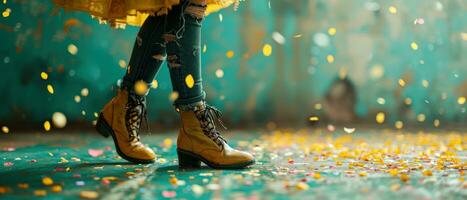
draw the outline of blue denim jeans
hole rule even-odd
[[[201,69],[201,28],[203,16],[198,13],[204,14],[206,6],[192,3],[188,0],[184,0],[178,5],[172,7],[167,15],[159,16],[149,16],[139,31],[133,49],[127,70],[121,86],[133,92],[135,83],[142,80],[150,87],[162,64],[167,60],[167,65],[169,68],[173,90],[178,93],[178,97],[174,103],[175,106],[188,105],[205,100],[205,93],[202,86]]]

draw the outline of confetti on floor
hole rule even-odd
[[[0,199],[21,199],[41,197],[53,199],[161,199],[165,198],[182,199],[204,199],[208,198],[225,199],[303,199],[312,197],[321,199],[467,199],[465,140],[467,136],[466,132],[425,132],[409,133],[400,131],[357,129],[350,134],[342,129],[330,133],[328,129],[318,130],[305,130],[289,132],[235,131],[225,134],[231,145],[254,153],[258,162],[246,170],[213,170],[206,167],[199,169],[178,169],[175,148],[176,134],[161,134],[143,135],[143,140],[151,145],[158,155],[156,163],[148,165],[136,165],[126,162],[117,156],[112,141],[95,134],[61,134],[57,132],[45,134],[3,134],[0,143],[0,160],[4,164],[0,166]]]

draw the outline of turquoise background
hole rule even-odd
[[[207,50],[203,55],[204,78],[208,102],[223,110],[230,125],[265,124],[271,121],[304,124],[310,114],[323,115],[324,111],[315,109],[314,104],[323,103],[323,98],[332,83],[343,69],[347,72],[347,77],[355,84],[357,95],[356,112],[360,119],[367,123],[374,123],[374,113],[381,111],[386,113],[386,123],[391,124],[397,120],[415,124],[431,126],[434,119],[440,119],[443,124],[465,124],[465,105],[457,103],[458,97],[467,96],[467,83],[465,77],[467,67],[466,54],[466,1],[446,1],[423,0],[368,1],[364,0],[330,1],[319,0],[298,2],[256,0],[241,3],[237,12],[230,8],[208,16],[204,23],[202,40]],[[0,17],[0,94],[2,98],[0,106],[0,125],[16,122],[36,123],[49,120],[54,112],[63,112],[69,121],[93,121],[94,115],[115,93],[113,89],[126,70],[118,65],[119,60],[128,60],[138,27],[128,27],[123,30],[115,30],[106,25],[101,25],[85,13],[66,12],[53,6],[49,1],[8,1],[0,4],[0,12],[11,9],[9,17]],[[159,87],[150,91],[149,100],[150,121],[162,124],[175,124],[177,118],[169,99],[171,88],[167,67],[163,66],[157,77]],[[76,18],[80,23],[64,32],[64,21]],[[77,104],[73,96],[80,95],[81,88],[88,88],[90,93]],[[413,103],[403,115],[400,108],[405,98],[411,98]],[[262,54],[263,44],[272,44],[272,55],[267,57]],[[273,32],[279,32],[285,39],[285,44],[280,44],[272,38]],[[78,46],[78,52],[75,56],[68,53],[67,47],[71,44]],[[423,123],[416,123],[417,114],[425,114],[428,119]],[[46,91],[47,84],[53,85],[55,90],[53,96]],[[325,57],[330,54],[335,56],[335,63],[328,63]],[[49,80],[42,80],[39,74],[44,71],[49,73]],[[218,68],[225,72],[221,79],[214,74]],[[327,33],[330,27],[335,27],[337,31],[333,37]],[[397,82],[402,77],[408,84],[401,88]],[[391,5],[397,7],[397,13],[391,14],[388,10]],[[234,53],[234,58],[227,58],[225,53],[231,49]],[[424,24],[413,24],[416,18],[424,18]],[[412,42],[418,43],[418,50],[413,50],[410,46]],[[376,102],[380,96],[387,102],[383,105]],[[428,89],[422,86],[423,79],[429,82]],[[385,72],[377,77],[374,72],[379,69]],[[279,20],[283,20],[283,28],[278,27]],[[279,68],[277,64],[281,57],[283,63]],[[317,45],[328,40],[328,45]]]

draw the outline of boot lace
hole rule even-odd
[[[127,105],[126,106],[127,111],[126,114],[126,124],[127,130],[129,134],[129,140],[133,142],[139,142],[140,138],[139,134],[142,122],[144,120],[146,124],[147,127],[148,125],[147,120],[146,99],[145,97],[130,93]]]
[[[216,123],[218,124],[225,130],[227,129],[222,121],[221,122],[222,113],[217,109],[216,108],[206,104],[206,108],[195,111],[195,113],[197,117],[200,121],[201,128],[203,129],[203,133],[212,140],[219,146],[222,148],[224,147],[223,143],[227,143],[227,141],[222,137],[220,133],[216,128]]]

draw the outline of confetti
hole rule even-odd
[[[185,78],[185,82],[187,87],[189,88],[193,88],[195,83],[194,80],[193,76],[190,74],[188,74]]]
[[[334,36],[336,34],[337,30],[336,28],[332,27],[331,26],[328,30],[328,34],[332,36]]]
[[[464,105],[466,101],[466,97],[462,96],[460,97],[458,97],[457,102],[459,105]]]
[[[51,125],[49,121],[45,121],[43,124],[44,130],[46,131],[50,131],[51,127]]]
[[[263,46],[263,50],[262,51],[264,56],[268,57],[269,56],[272,54],[272,46],[270,44],[266,44]]]
[[[10,129],[6,126],[2,126],[1,131],[2,129],[2,132],[6,134],[9,133]]]
[[[43,80],[47,80],[48,78],[48,74],[45,72],[41,72],[41,74],[40,75]]]
[[[80,93],[81,95],[81,96],[85,97],[89,95],[89,89],[87,88],[82,88]]]
[[[381,112],[380,112],[376,114],[376,121],[379,125],[380,124],[384,123],[385,119],[385,113]]]
[[[80,197],[86,199],[95,199],[99,197],[99,193],[95,191],[83,190],[85,191],[81,191],[80,193]]]
[[[281,44],[281,45],[285,44],[286,40],[285,38],[281,33],[277,32],[273,32],[272,35],[272,39],[279,44]]]
[[[230,50],[226,52],[226,57],[228,58],[232,58],[234,55],[234,51]]]
[[[354,132],[355,130],[355,128],[350,128],[344,127],[344,130],[345,132],[350,134]]]
[[[77,46],[76,46],[73,44],[69,44],[67,48],[68,52],[72,55],[76,55],[78,53],[78,49]]]
[[[326,59],[328,63],[331,63],[329,64],[334,63],[335,59],[333,55],[327,55]]]
[[[54,183],[52,179],[49,177],[43,177],[42,180],[43,185],[48,186],[52,185]]]
[[[52,121],[55,127],[59,128],[63,128],[65,127],[67,123],[67,119],[65,115],[63,113],[59,112],[54,112],[52,116]]]
[[[93,157],[97,157],[103,154],[103,150],[101,149],[88,149],[88,154]]]
[[[11,162],[5,162],[2,164],[6,167],[9,167],[15,165]]]
[[[224,75],[224,71],[221,69],[217,69],[215,73],[217,78],[222,78]]]
[[[50,94],[54,94],[54,89],[52,85],[48,84],[47,86],[47,90]]]
[[[141,80],[137,81],[136,81],[134,85],[134,89],[136,94],[139,95],[143,96],[147,94],[149,91],[148,85],[145,81]]]

